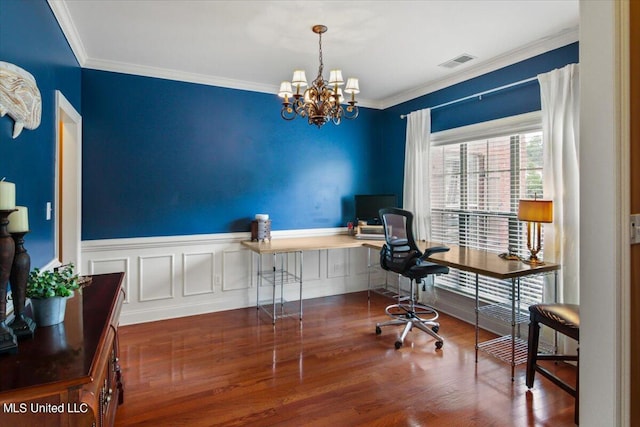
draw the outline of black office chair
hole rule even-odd
[[[439,350],[443,345],[443,339],[438,335],[439,325],[437,321],[439,314],[433,307],[416,303],[416,283],[430,275],[446,274],[450,271],[448,267],[425,261],[433,253],[449,251],[448,247],[436,247],[428,248],[424,253],[420,251],[414,239],[413,230],[413,214],[408,211],[396,208],[384,208],[379,211],[379,215],[383,222],[386,242],[380,253],[380,262],[383,269],[397,273],[411,280],[410,295],[405,298],[398,296],[398,303],[386,307],[385,311],[393,320],[376,324],[376,334],[381,334],[381,327],[392,325],[405,325],[404,329],[400,337],[395,343],[395,348],[399,349],[410,330],[415,327],[427,333],[436,339],[435,347]]]

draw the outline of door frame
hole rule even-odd
[[[73,106],[60,91],[55,90],[55,125],[56,131],[54,197],[54,247],[55,258],[59,264],[73,263],[76,267],[76,272],[81,273],[81,259],[82,179],[82,117]]]

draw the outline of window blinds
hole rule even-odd
[[[499,253],[510,250],[524,257],[529,256],[526,244],[526,224],[517,220],[518,199],[525,198],[542,197],[542,134],[540,130],[521,133],[508,133],[500,136],[436,146],[431,149],[431,189],[432,240]],[[437,286],[471,295],[475,295],[475,275],[459,271],[453,271],[448,275],[439,276],[436,281]],[[494,302],[511,298],[511,283],[481,276],[479,284],[480,298]],[[539,302],[542,292],[542,280],[539,276],[520,280],[520,299],[529,302]]]

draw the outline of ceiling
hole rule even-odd
[[[323,24],[329,27],[322,40],[325,79],[330,69],[341,68],[345,78],[352,76],[360,79],[359,104],[375,108],[385,108],[578,40],[578,0],[518,0],[330,1],[98,0],[49,0],[50,5],[82,67],[151,76],[276,94],[280,81],[291,79],[293,68],[305,68],[309,82],[318,74],[318,36],[310,30],[314,24]],[[452,69],[438,66],[462,54],[472,55],[476,58]]]

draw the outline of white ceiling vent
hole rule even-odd
[[[452,59],[441,64],[438,65],[445,68],[454,68],[460,65],[472,60],[476,58],[476,57],[469,54],[464,53]]]

